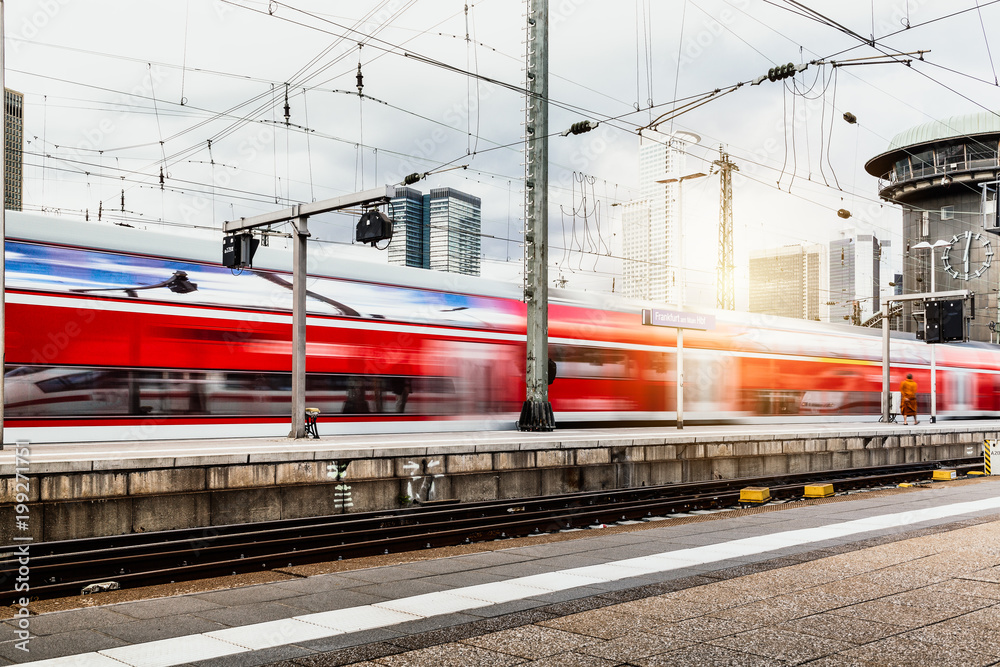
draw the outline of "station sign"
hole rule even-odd
[[[700,330],[715,330],[715,316],[688,312],[664,309],[642,309],[642,325],[648,325]]]

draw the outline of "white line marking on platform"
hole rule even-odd
[[[37,667],[118,667],[123,664],[135,667],[164,667],[342,634],[395,625],[400,623],[542,595],[569,588],[651,574],[722,561],[735,557],[764,553],[782,548],[841,538],[866,532],[909,526],[921,522],[1000,508],[1000,497],[871,517],[813,528],[795,530],[577,568],[416,596],[364,606],[310,614],[287,619],[198,634],[22,664]]]
[[[369,605],[364,606],[317,613],[295,617],[296,619],[335,630],[334,634],[355,632],[389,626],[426,617],[422,615],[409,614],[384,608],[379,608]]]
[[[574,588],[607,582],[610,580],[602,577],[593,577],[565,571],[559,571],[522,577],[517,580],[519,584],[541,588],[552,592],[566,590]]]
[[[449,591],[454,595],[465,597],[488,602],[492,604],[498,604],[550,593],[553,591],[535,586],[521,585],[520,578],[510,580],[471,586]]]
[[[275,621],[265,622],[244,626],[239,626],[205,633],[206,636],[221,640],[244,648],[248,650],[257,650],[333,636],[339,633],[330,629],[293,618],[288,618]]]
[[[210,637],[203,634],[178,637],[103,650],[98,653],[133,667],[168,667],[174,665],[248,652],[245,648]]]
[[[420,617],[426,617],[457,612],[492,605],[492,602],[465,597],[446,592],[436,592],[405,598],[372,604],[373,607],[384,608]]]

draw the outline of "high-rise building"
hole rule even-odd
[[[393,220],[393,238],[388,247],[388,261],[393,264],[429,268],[424,260],[428,255],[429,237],[427,233],[427,224],[424,218],[424,196],[420,191],[406,187],[396,187],[395,196],[390,202],[389,213]]]
[[[4,88],[5,108],[4,121],[5,162],[4,167],[4,207],[8,210],[22,210],[23,172],[23,139],[24,129],[23,94],[9,89]]]
[[[677,305],[682,300],[681,289],[684,281],[681,271],[680,240],[679,182],[663,183],[659,181],[685,176],[685,156],[687,147],[701,140],[697,135],[682,132],[669,135],[646,131],[640,136],[639,159],[639,177],[640,199],[626,207],[623,223],[623,293],[628,296]]]
[[[425,215],[429,213],[429,261],[431,269],[478,276],[480,272],[481,252],[481,202],[480,198],[449,188],[431,189],[428,201],[425,205]]]
[[[428,195],[414,189],[399,187],[390,203],[390,213],[394,220],[393,241],[389,244],[389,263],[471,275],[479,275],[481,255],[481,199],[448,187],[432,189]]]
[[[819,321],[822,289],[821,282],[824,250],[823,246],[817,244],[807,246],[797,245],[752,252],[750,256],[750,293],[749,312]]]
[[[625,297],[639,299],[652,299],[649,293],[650,279],[650,202],[647,198],[624,203],[623,208],[622,224],[623,228],[623,270],[622,292]]]
[[[862,322],[879,310],[881,301],[880,280],[880,266],[882,255],[882,247],[878,239],[871,234],[857,234],[855,230],[841,231],[842,238],[829,242],[829,320],[834,323],[853,322],[859,318]]]

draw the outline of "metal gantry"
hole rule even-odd
[[[882,325],[882,414],[881,421],[888,423],[890,419],[891,405],[890,367],[891,363],[889,316],[883,316],[881,321]],[[887,314],[892,312],[893,304],[909,301],[919,301],[923,302],[934,299],[969,299],[972,295],[971,290],[956,290],[935,292],[932,287],[932,292],[906,295],[891,296],[886,299],[883,313]],[[931,351],[933,355],[934,348],[932,343]]]
[[[394,186],[383,187],[312,203],[298,204],[280,211],[225,222],[223,228],[225,233],[230,234],[287,221],[291,222],[294,230],[293,263],[293,312],[292,335],[293,344],[291,429],[288,437],[297,439],[306,437],[305,411],[306,405],[306,331],[307,259],[308,219],[311,215],[358,206],[388,202],[394,195]]]
[[[738,169],[737,165],[732,162],[724,147],[720,146],[720,158],[712,163],[720,175],[720,212],[719,235],[719,255],[717,269],[717,307],[722,310],[735,310],[734,263],[732,201],[732,183],[731,172]]]
[[[548,164],[548,0],[529,0],[527,16],[526,65],[527,88],[525,126],[525,217],[524,250],[525,255],[524,296],[527,312],[526,351],[526,396],[517,425],[521,431],[550,431],[554,429],[554,416],[548,398],[547,308]]]

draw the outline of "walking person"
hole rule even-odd
[[[917,419],[917,385],[913,378],[912,373],[908,373],[906,377],[902,382],[900,386],[901,402],[901,411],[904,419],[903,423],[907,426],[907,418],[912,415],[915,425],[919,423]]]

